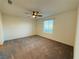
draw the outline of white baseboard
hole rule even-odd
[[[30,35],[22,36],[10,38],[6,40],[3,41],[6,41],[13,40],[25,37],[33,36],[34,34]]]

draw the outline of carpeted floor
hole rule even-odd
[[[29,36],[31,37],[27,37],[14,40],[6,41],[2,47],[0,47],[0,59],[73,59],[73,48],[72,47],[58,42],[51,40],[50,40],[46,38],[44,38],[40,36]]]

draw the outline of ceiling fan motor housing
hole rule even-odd
[[[33,15],[37,16],[39,12],[37,11],[33,11]]]

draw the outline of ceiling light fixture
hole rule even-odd
[[[31,11],[33,10],[30,11],[31,13],[32,18],[35,18],[42,17],[42,16],[39,11]],[[28,14],[27,12],[26,14]]]

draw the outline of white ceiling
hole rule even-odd
[[[53,15],[66,11],[72,10],[77,8],[79,0],[12,0],[13,2],[13,4],[12,5],[8,4],[8,1],[7,3],[8,0],[0,0],[0,10],[4,13],[11,15],[18,16],[26,17],[27,15],[29,18],[29,14],[25,14],[25,11],[27,13],[31,13],[30,10],[37,10],[41,12],[44,16],[45,17]]]

